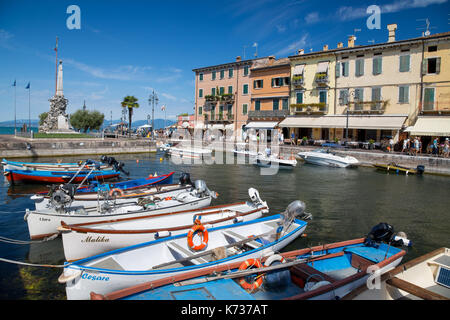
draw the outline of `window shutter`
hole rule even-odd
[[[436,58],[436,74],[439,74],[440,73],[441,57],[437,57],[439,58]]]
[[[422,63],[422,73],[423,75],[427,74],[428,64],[428,59],[424,59]]]
[[[271,86],[274,87],[274,80],[276,79],[272,78],[271,81]]]
[[[335,69],[336,77],[339,77],[340,75],[340,68],[341,64],[339,61],[336,65]]]
[[[255,90],[256,86],[256,80],[254,80],[253,83],[253,87]]]

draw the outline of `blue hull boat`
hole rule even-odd
[[[270,255],[261,257],[259,262],[254,259],[241,260],[225,266],[218,266],[198,271],[188,272],[150,282],[140,284],[104,295],[92,293],[90,299],[158,300],[278,300],[282,299],[295,300],[316,300],[341,299],[358,287],[366,283],[369,288],[376,276],[380,276],[397,266],[401,261],[406,252],[394,246],[399,244],[394,240],[374,240],[370,236],[362,238]]]

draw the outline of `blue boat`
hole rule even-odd
[[[277,300],[281,299],[296,300],[332,300],[344,298],[356,288],[365,284],[369,285],[376,285],[375,277],[380,276],[397,266],[401,261],[406,252],[398,247],[410,241],[393,235],[393,229],[389,230],[383,229],[382,234],[374,232],[381,224],[373,228],[367,237],[281,253],[262,256],[258,263],[255,259],[242,260],[223,266],[217,266],[197,271],[186,272],[177,275],[139,284],[131,287],[106,294],[91,293],[91,299],[155,300]]]

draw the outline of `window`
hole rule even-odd
[[[232,78],[233,76],[233,68],[229,68],[228,72],[229,74],[228,73],[229,78]]]
[[[254,80],[253,85],[254,89],[259,89],[263,88],[263,80]]]
[[[216,95],[216,89],[215,88],[211,88],[211,95],[214,96]]]
[[[247,76],[249,73],[249,66],[244,66],[244,76]]]
[[[283,84],[284,86],[288,86],[290,83],[290,77],[284,77]]]
[[[347,77],[349,74],[349,62],[347,61],[345,61],[340,63],[341,67],[341,69],[342,73],[341,73],[343,77]]]
[[[233,87],[232,86],[228,86],[228,94],[232,94],[233,92]]]
[[[301,91],[297,92],[296,93],[296,103],[298,104],[302,104],[303,102],[303,92],[299,92]]]
[[[244,95],[248,94],[248,84],[244,84],[243,87],[243,93]]]
[[[288,108],[288,99],[282,99],[282,109],[284,110],[288,110],[289,106]]]
[[[212,80],[216,80],[216,71],[213,71],[212,74]]]
[[[220,87],[219,90],[219,95],[223,95],[225,93],[224,88],[225,87]]]
[[[426,74],[438,74],[440,71],[440,57],[436,57],[434,58],[429,58],[424,60],[424,66],[423,73]]]
[[[436,52],[437,50],[437,46],[436,45],[434,46],[429,46],[428,48],[428,52]]]
[[[378,56],[374,56],[373,61],[373,75],[377,75],[382,73],[382,57]]]
[[[347,89],[341,89],[339,92],[339,105],[347,105],[348,103],[349,90]]]
[[[355,104],[355,110],[362,110],[363,106],[363,104],[357,102],[361,102],[363,101],[363,97],[364,89],[362,88],[358,88],[356,89],[355,90],[355,98],[354,96]]]
[[[243,109],[242,107],[243,113],[243,115],[246,115],[247,113],[248,105],[247,104],[243,104]]]
[[[400,64],[399,68],[399,72],[406,72],[410,71],[410,55],[401,55],[399,59],[400,59],[399,65]]]
[[[434,108],[434,103],[435,89],[433,88],[425,88],[424,91],[424,97],[423,110],[433,110]]]
[[[364,73],[364,59],[359,59],[355,61],[355,76],[362,76]]]
[[[381,88],[379,87],[376,87],[372,88],[372,102],[376,102],[371,104],[371,110],[379,110],[381,107]]]
[[[279,99],[273,99],[273,110],[279,110]]]
[[[327,91],[322,90],[320,91],[319,92],[319,103],[325,103],[326,105],[327,101]]]
[[[203,96],[203,89],[199,89],[199,97],[202,98]]]
[[[202,106],[199,106],[198,109],[198,114],[201,115],[202,115]]]
[[[401,103],[409,103],[409,86],[399,86],[399,93],[398,102]]]
[[[203,73],[200,73],[199,76],[199,81],[203,81]]]
[[[255,110],[258,111],[260,110],[260,100],[255,100]]]
[[[224,76],[225,70],[221,70],[220,73],[220,79],[224,79]]]
[[[271,86],[274,87],[278,87],[285,86],[289,85],[290,81],[290,78],[288,77],[278,77],[276,78],[272,78],[271,81]]]

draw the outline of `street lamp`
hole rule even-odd
[[[355,95],[355,91],[351,91],[349,90],[348,89],[347,94],[345,94],[339,98],[339,101],[341,105],[346,105],[346,132],[345,136],[346,144],[348,141],[348,129],[349,115],[350,101],[350,97],[353,97],[353,99]],[[347,101],[344,101],[345,97]]]
[[[158,104],[159,100],[158,96],[157,95],[153,89],[152,91],[152,95],[151,93],[148,100],[149,102],[149,106],[151,102],[152,108],[152,141],[154,141],[154,109],[155,103]]]

